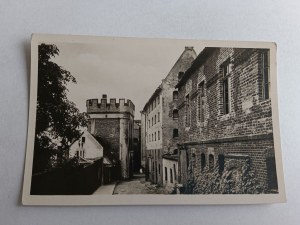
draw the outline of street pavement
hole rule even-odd
[[[145,175],[143,174],[135,174],[132,179],[118,183],[115,188],[113,194],[167,194],[166,190],[163,188],[151,183],[147,181],[145,181]]]
[[[112,195],[114,191],[116,184],[117,183],[111,183],[113,184],[102,185],[92,194],[94,195]]]

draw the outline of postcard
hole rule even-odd
[[[189,205],[212,204],[249,204],[286,202],[281,151],[277,93],[276,54],[277,44],[269,42],[214,41],[168,39],[101,37],[62,35],[33,34],[31,44],[31,65],[28,134],[22,201],[24,205]]]

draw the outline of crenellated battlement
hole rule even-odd
[[[127,99],[127,101],[124,100],[126,99],[120,98],[118,102],[117,102],[116,98],[107,99],[107,95],[104,94],[100,100],[100,103],[98,99],[89,99],[86,101],[87,113],[122,113],[120,112],[128,113],[132,114],[134,116],[135,109],[135,105],[133,104],[131,100]]]

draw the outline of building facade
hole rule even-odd
[[[178,103],[179,123],[179,182],[183,187],[182,192],[187,193],[260,193],[277,192],[277,183],[273,137],[271,99],[269,93],[270,88],[269,49],[216,48],[204,48],[176,86],[179,92]]]
[[[141,164],[141,120],[134,120],[133,140],[133,151],[134,149],[133,158],[133,171],[134,173],[138,173],[140,172]]]
[[[114,155],[119,159],[120,163],[120,176],[124,179],[128,178],[132,175],[133,171],[132,167],[133,145],[133,140],[134,118],[135,107],[131,100],[119,99],[119,102],[116,102],[116,99],[111,99],[108,103],[107,95],[103,95],[99,104],[98,99],[90,99],[86,101],[87,113],[89,116],[89,120],[88,131],[93,135],[102,139],[108,146],[106,152],[104,152],[104,155]]]
[[[168,193],[177,193],[178,179],[178,154],[173,154],[164,154],[163,157],[163,185],[168,191]]]
[[[94,160],[99,159],[103,157],[103,146],[86,130],[85,130],[80,137],[80,138],[73,142],[70,147],[69,152],[69,158],[78,157],[80,157],[89,160]]]
[[[192,47],[186,47],[183,52],[166,77],[162,81],[160,85],[154,92],[144,107],[141,113],[141,156],[142,165],[145,169],[146,179],[151,181],[151,182],[159,185],[163,185],[163,171],[162,158],[164,154],[172,152],[177,147],[178,125],[178,112],[176,104],[178,97],[178,92],[175,87],[178,82],[178,77],[183,75],[185,71],[189,68],[193,61],[196,57],[196,53]]]

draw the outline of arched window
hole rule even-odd
[[[204,170],[205,166],[206,166],[206,162],[205,155],[203,152],[201,155],[201,170]]]
[[[167,174],[168,170],[167,172],[167,167],[165,167],[165,181],[169,180],[168,179],[168,172]]]
[[[178,100],[178,91],[173,91],[173,100]]]
[[[170,170],[170,183],[173,183],[173,175],[171,167]]]
[[[173,111],[173,119],[178,119],[179,117],[178,111],[179,110],[175,109]]]
[[[214,156],[211,154],[209,154],[209,170],[212,171],[214,167]]]
[[[220,154],[218,157],[219,171],[220,174],[222,174],[224,170],[225,160],[225,158],[223,154]]]
[[[174,176],[174,180],[177,180],[176,165],[174,164],[173,164]]]
[[[160,176],[160,164],[158,164],[158,172]]]

